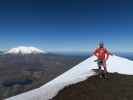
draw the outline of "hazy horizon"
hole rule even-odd
[[[24,48],[28,47],[32,47],[45,51],[43,52],[52,53],[59,54],[72,55],[89,55],[93,53],[95,49],[86,51],[69,51],[71,50],[65,51],[49,51],[45,49],[38,48],[33,46],[17,46],[19,47],[10,48],[2,50],[4,49],[0,49],[1,52],[7,52],[9,50],[20,47],[24,47]],[[116,54],[133,54],[133,52],[127,52],[123,51],[125,52],[121,51],[113,51],[109,50],[111,53]]]

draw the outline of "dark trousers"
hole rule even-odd
[[[107,73],[106,62],[107,61],[99,60],[97,62],[99,70],[101,70],[102,66],[104,69],[104,73]]]

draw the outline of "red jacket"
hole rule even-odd
[[[109,56],[109,53],[107,49],[105,48],[97,48],[94,53],[94,54],[98,59],[103,60],[107,60]]]

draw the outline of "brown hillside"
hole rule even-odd
[[[114,74],[108,74],[109,79],[108,80],[102,79],[101,80],[98,76],[94,76],[88,79],[87,80],[74,85],[69,86],[65,88],[61,91],[60,91],[58,95],[51,100],[133,100],[133,76],[123,75],[121,75],[116,73]]]

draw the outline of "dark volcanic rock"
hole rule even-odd
[[[74,85],[69,86],[64,89],[61,91],[60,91],[58,95],[51,100],[133,100],[133,76],[123,75],[118,74],[114,73],[116,74],[110,74],[108,75],[109,79],[108,80],[102,79],[101,80],[98,76],[94,76],[88,79],[87,80]]]

